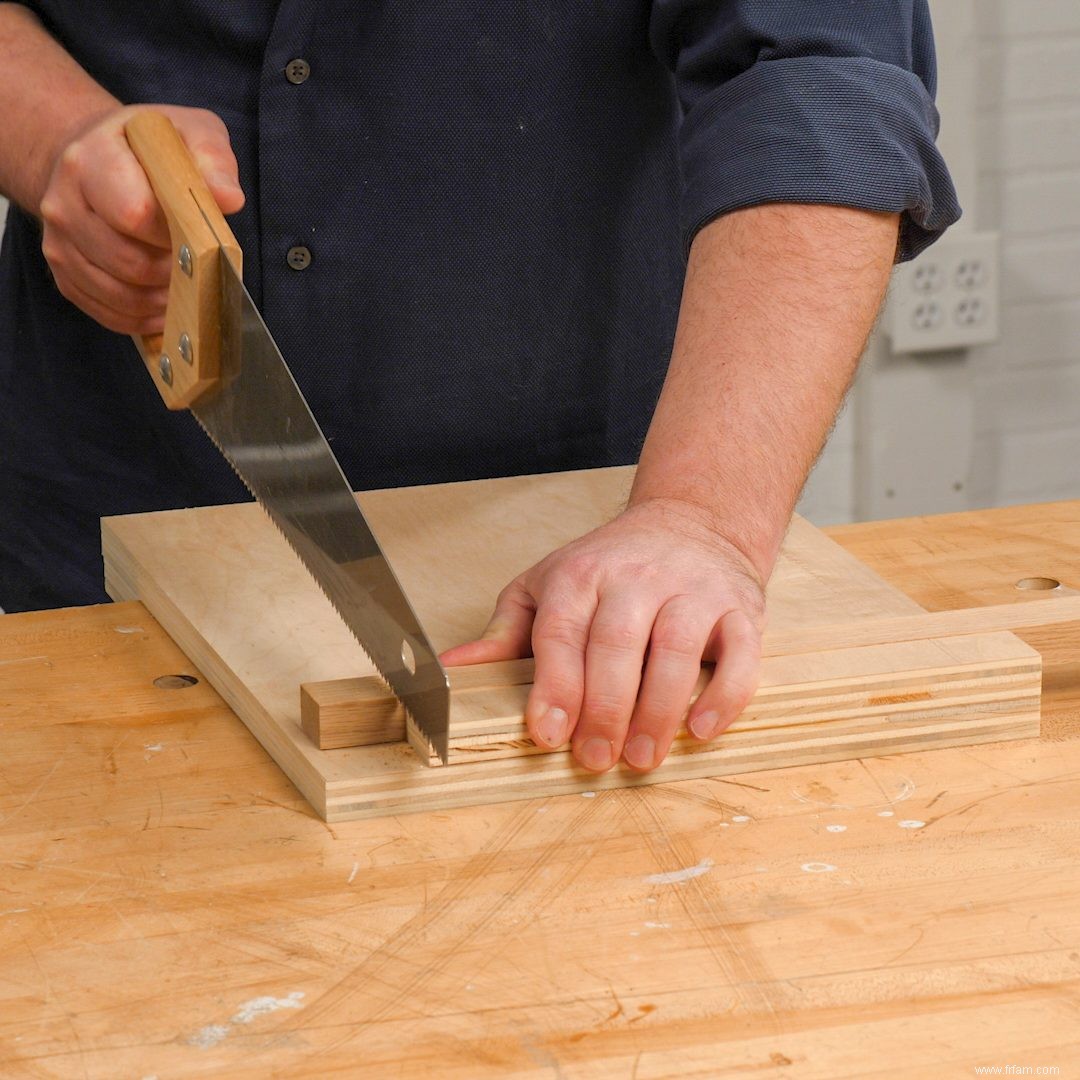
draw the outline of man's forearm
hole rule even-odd
[[[896,249],[898,216],[837,207],[779,204],[734,211],[702,229],[693,243],[670,370],[646,440],[631,498],[632,506],[650,500],[677,500],[696,509],[710,526],[741,549],[765,581],[769,577],[797,497],[835,419],[882,301]]]
[[[4,134],[0,142],[0,192],[35,215],[58,153],[73,137],[120,103],[94,81],[43,28],[30,10],[16,4],[0,3],[0,116],[4,116]]]

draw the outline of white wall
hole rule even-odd
[[[964,351],[915,357],[892,357],[882,336],[875,334],[843,421],[808,485],[799,509],[820,523],[1053,499],[1080,498],[1080,1],[1070,0],[931,0],[939,51],[941,145],[957,181],[966,216],[958,228],[1001,231],[1001,337],[997,344]]]
[[[979,150],[978,197],[980,225],[1002,230],[1002,336],[998,344],[978,350],[975,404],[976,418],[973,494],[981,503],[996,504],[1080,497],[1080,3],[1075,0],[985,0],[980,4],[976,128]]]

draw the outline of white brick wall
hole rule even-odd
[[[999,0],[977,4],[979,38],[977,77],[978,226],[1002,231],[1002,281],[1001,341],[973,352],[975,400],[975,450],[971,477],[973,503],[992,505],[1052,499],[1080,498],[1080,76],[1080,3],[1075,0]]]
[[[1080,0],[930,0],[938,40],[943,149],[960,184],[966,215],[961,227],[1001,231],[1001,337],[996,344],[933,360],[892,357],[879,337],[872,342],[851,410],[858,415],[855,438],[841,438],[830,444],[799,508],[818,523],[889,514],[889,501],[881,498],[898,472],[908,481],[900,514],[947,510],[931,461],[950,476],[967,472],[959,497],[970,507],[1080,497]],[[943,420],[941,402],[902,392],[907,384],[932,390],[936,376],[942,385],[952,378],[951,423]]]

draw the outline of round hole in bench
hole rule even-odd
[[[1031,591],[1046,591],[1059,588],[1062,583],[1058,580],[1050,577],[1040,576],[1033,576],[1020,579],[1015,586],[1018,590]]]
[[[196,677],[184,674],[178,675],[164,675],[154,679],[153,683],[156,688],[169,690],[178,689],[185,689],[195,685],[200,681]]]

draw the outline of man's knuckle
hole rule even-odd
[[[736,677],[725,680],[717,692],[722,703],[730,710],[741,710],[752,699],[757,688],[757,680],[749,677]]]
[[[209,171],[208,167],[216,168],[220,167],[222,154],[220,138],[216,133],[202,129],[189,140],[189,149],[196,160],[200,162],[205,170]]]
[[[58,269],[64,266],[66,261],[64,245],[60,243],[50,235],[46,235],[42,241],[41,248],[43,256],[55,272]]]
[[[583,588],[595,581],[598,569],[598,560],[593,556],[586,553],[573,553],[561,560],[559,570],[572,587]]]
[[[116,292],[117,303],[123,304],[125,310],[141,319],[153,319],[163,312],[163,308],[157,298],[153,295],[119,286]]]
[[[615,694],[607,692],[588,691],[586,695],[583,707],[583,711],[592,725],[607,728],[614,728],[627,719],[627,708],[622,698]]]
[[[194,117],[199,122],[217,134],[227,132],[227,126],[221,116],[217,113],[211,110],[203,109],[196,109]]]
[[[148,268],[148,260],[138,252],[126,247],[120,247],[115,252],[111,260],[111,266],[114,274],[118,277],[128,281],[137,282],[145,279]]]
[[[665,654],[677,659],[688,657],[700,658],[702,650],[702,641],[685,624],[678,622],[658,622],[654,630],[651,641],[651,650],[653,654]]]
[[[615,622],[606,621],[594,623],[589,638],[590,644],[604,649],[621,652],[633,649],[639,645],[639,636],[633,627],[624,622]]]
[[[546,677],[544,689],[547,697],[553,701],[561,703],[563,707],[574,705],[581,700],[583,689],[582,679],[567,673],[554,674],[549,672]]]
[[[495,606],[528,606],[529,594],[521,578],[516,578],[507,584],[498,594]]]
[[[130,198],[120,207],[117,216],[117,224],[122,231],[130,235],[136,234],[147,226],[154,216],[154,204],[151,198],[147,196]]]
[[[60,171],[67,176],[74,175],[81,171],[84,158],[82,147],[77,141],[66,146],[59,156],[57,165]]]
[[[62,199],[52,194],[47,194],[39,205],[39,212],[46,226],[59,227],[66,221],[65,205]]]
[[[643,697],[634,710],[634,724],[650,733],[663,732],[672,723],[677,720],[674,700],[660,700],[654,697]]]
[[[547,641],[582,648],[586,639],[586,628],[583,623],[571,616],[562,614],[546,614],[537,618],[535,626],[536,636]]]

